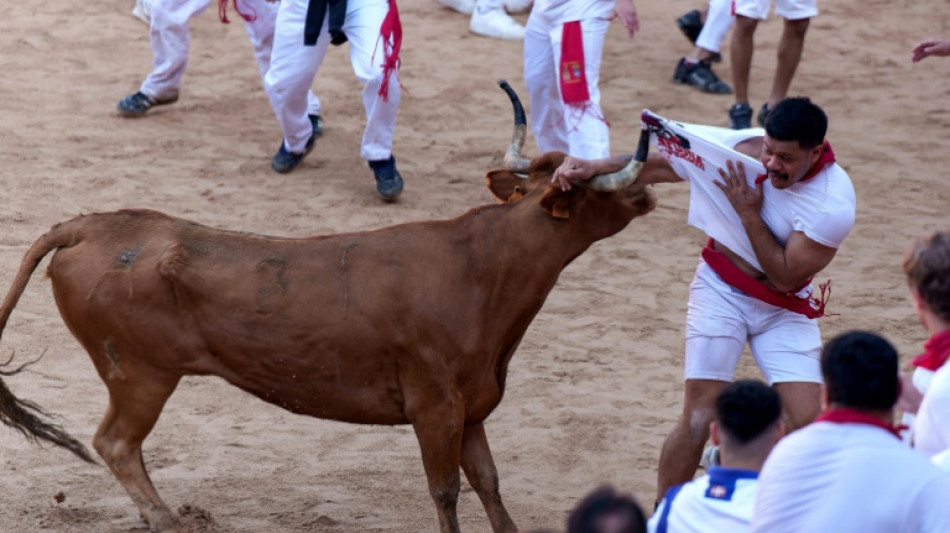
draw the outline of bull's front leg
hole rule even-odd
[[[416,398],[416,408],[409,410],[410,416],[420,447],[422,459],[428,482],[429,491],[435,503],[440,525],[440,533],[459,533],[457,514],[457,505],[460,488],[460,476],[459,471],[464,419],[463,403],[457,394],[441,395],[437,397]]]
[[[461,465],[469,482],[481,500],[492,526],[494,533],[517,533],[517,529],[513,521],[505,508],[500,495],[498,474],[489,447],[483,424],[478,423],[465,427],[462,442]]]

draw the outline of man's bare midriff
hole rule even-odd
[[[718,241],[714,241],[714,248],[728,257],[732,263],[745,273],[759,281],[763,282],[772,287],[766,275],[758,270],[737,254],[729,249]]]

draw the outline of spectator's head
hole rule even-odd
[[[739,380],[727,386],[717,397],[715,405],[716,412],[714,421],[711,425],[711,434],[714,444],[720,445],[720,460],[723,466],[759,470],[766,457],[783,433],[781,418],[782,409],[780,397],[775,391],[763,382],[755,380]]]
[[[914,301],[917,313],[925,327],[930,328],[928,313],[943,322],[950,322],[950,232],[937,232],[928,236],[916,239],[906,251],[903,260],[903,266]]]
[[[900,391],[898,354],[893,346],[884,338],[876,334],[864,331],[852,331],[835,337],[824,345],[821,356],[821,365],[825,386],[826,401],[829,406],[845,407],[870,412],[890,411],[896,402]]]
[[[779,141],[797,141],[802,150],[812,150],[823,143],[827,132],[828,123],[827,116],[821,108],[804,97],[794,97],[785,99],[770,110],[765,125],[766,134],[772,139]]]
[[[645,515],[637,502],[632,495],[618,493],[608,484],[593,491],[582,500],[569,515],[567,533],[643,533],[647,532]]]

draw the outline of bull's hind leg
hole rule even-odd
[[[483,424],[479,423],[465,427],[462,443],[461,458],[461,465],[469,482],[481,500],[495,533],[516,533],[517,529],[502,502],[499,489],[499,483],[496,466],[493,461]]]
[[[141,444],[154,426],[166,401],[174,390],[179,380],[178,376],[162,379],[135,379],[128,371],[122,380],[112,380],[107,383],[109,391],[109,406],[94,438],[94,447],[115,476],[128,493],[152,531],[174,531],[176,521],[172,513],[157,493],[147,473],[142,456]]]

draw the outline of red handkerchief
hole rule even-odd
[[[568,104],[582,104],[589,101],[590,97],[588,90],[585,72],[584,53],[580,20],[563,24],[560,65],[560,84],[563,101]]]

